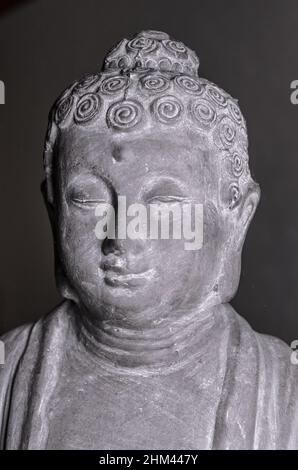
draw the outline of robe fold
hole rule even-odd
[[[214,344],[207,356],[212,370],[209,378],[203,379],[194,357],[188,367],[188,372],[178,377],[177,381],[182,381],[185,392],[185,411],[181,405],[181,415],[173,417],[177,408],[172,402],[177,398],[170,388],[175,381],[172,377],[161,379],[170,381],[158,385],[169,388],[169,395],[160,409],[156,400],[156,421],[151,410],[152,419],[140,419],[140,410],[136,416],[139,424],[139,432],[145,431],[138,447],[151,449],[176,446],[192,449],[298,449],[298,366],[291,362],[291,349],[279,339],[254,332],[247,322],[228,305],[222,305],[218,313],[222,327],[220,336],[214,339]],[[5,345],[5,364],[0,366],[0,449],[41,449],[54,448],[53,437],[56,432],[54,415],[61,408],[61,423],[63,423],[63,408],[82,391],[82,387],[75,390],[76,379],[68,388],[73,388],[73,394],[66,395],[67,363],[72,352],[67,350],[66,344],[75,345],[77,340],[73,335],[71,306],[69,301],[64,301],[59,307],[33,324],[22,326],[8,333],[1,338]],[[92,444],[96,431],[92,435],[93,417],[76,422],[74,413],[73,422],[61,433],[60,448],[107,448],[110,441],[110,448],[134,448],[133,435],[134,421],[122,423],[123,435],[107,427],[106,432],[111,434],[105,441],[104,426],[99,429],[104,436]],[[113,376],[98,375],[96,385],[99,392],[96,401],[99,410],[103,407],[107,417],[97,419],[108,420],[108,401],[100,387],[112,384]],[[132,384],[128,390],[141,390],[137,398],[144,414],[151,404],[140,401],[145,393],[141,387],[150,387],[150,394],[155,394],[150,376],[145,386],[139,379]],[[171,442],[167,432],[162,433],[162,426],[177,426],[177,434],[182,436]],[[84,384],[91,380],[95,381],[94,370],[90,365],[90,373],[84,377]],[[67,428],[82,425],[80,434]],[[87,394],[83,405],[88,407],[89,399]],[[158,443],[153,434],[158,434]],[[81,436],[89,431],[85,439]],[[66,434],[70,435],[68,443]]]

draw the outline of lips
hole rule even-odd
[[[127,268],[127,264],[125,260],[120,258],[116,260],[105,260],[102,262],[100,267],[104,274],[104,279],[105,283],[111,286],[128,287],[136,287],[142,285],[146,281],[152,278],[154,274],[154,269],[145,269],[139,268],[133,271]]]
[[[137,287],[143,284],[147,280],[152,277],[151,269],[143,272],[139,273],[119,274],[112,271],[108,271],[105,273],[104,280],[107,284],[112,286],[127,287]]]

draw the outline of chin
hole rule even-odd
[[[128,306],[139,308],[139,307],[143,309],[148,300],[149,301],[151,289],[146,286],[131,287],[123,286],[111,286],[105,284],[102,289],[102,300],[105,304],[108,303],[114,304],[115,306],[119,305],[123,305]],[[151,299],[152,302],[152,296]]]
[[[158,300],[156,297],[156,291],[147,285],[130,288],[126,287],[104,285],[102,289],[102,293],[100,301],[103,307],[107,312],[112,311],[114,315],[118,310],[123,320],[122,313],[128,322],[132,321],[136,322],[141,321],[145,310],[158,311]]]

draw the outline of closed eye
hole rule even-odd
[[[168,204],[171,203],[175,203],[184,202],[188,200],[188,198],[184,196],[162,195],[158,195],[151,197],[148,201],[149,204],[160,203],[164,203]]]
[[[90,199],[92,198],[87,199],[83,198],[78,198],[74,197],[70,200],[72,200],[72,204],[73,203],[77,206],[84,209],[95,209],[97,205],[101,203],[105,203],[106,201],[102,199]]]

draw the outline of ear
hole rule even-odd
[[[54,206],[53,202],[49,200],[48,193],[47,183],[46,179],[42,181],[41,186],[41,191],[44,201],[48,214],[52,229],[53,231],[54,227]]]
[[[252,181],[248,186],[246,193],[242,197],[240,203],[236,209],[237,213],[236,222],[236,230],[237,234],[236,249],[240,251],[243,245],[250,223],[254,215],[260,199],[260,188],[258,184]]]
[[[58,252],[57,244],[55,242],[55,209],[53,201],[49,200],[48,193],[47,181],[43,180],[41,184],[41,190],[46,207],[51,225],[54,241],[55,265],[55,270],[56,284],[59,292],[62,297],[63,298],[72,300],[78,303],[78,298],[74,291],[69,284],[69,283],[63,269]]]

